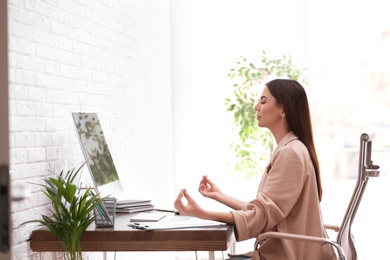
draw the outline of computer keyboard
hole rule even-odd
[[[156,222],[160,220],[166,216],[167,214],[166,212],[152,211],[148,212],[142,212],[137,214],[130,218],[130,221],[133,222]]]

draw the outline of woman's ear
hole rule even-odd
[[[285,112],[282,110],[280,114],[281,117],[285,117]]]

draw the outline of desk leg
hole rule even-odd
[[[111,259],[116,260],[116,253],[117,253],[116,251],[112,252],[108,252],[104,251],[103,254],[103,260],[106,260]]]
[[[236,254],[236,240],[232,245],[230,249],[230,253],[232,254]]]
[[[207,259],[211,260],[215,260],[215,256],[214,251],[209,251],[209,258]]]

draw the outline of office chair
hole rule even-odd
[[[328,244],[332,245],[336,252],[339,260],[357,260],[357,252],[354,243],[354,239],[351,230],[352,225],[369,179],[371,177],[379,177],[379,166],[373,164],[371,159],[372,141],[376,135],[373,133],[368,134],[363,132],[360,137],[359,161],[358,166],[358,174],[354,190],[342,222],[340,226],[330,225],[325,225],[325,228],[336,231],[337,235],[336,242],[328,238],[310,236],[279,232],[266,232],[258,235],[254,248],[255,251],[261,250],[261,246],[270,238],[297,240],[309,242],[319,243],[323,245]]]

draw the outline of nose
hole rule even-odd
[[[261,110],[260,109],[260,102],[259,102],[255,105],[254,109],[257,111]]]

